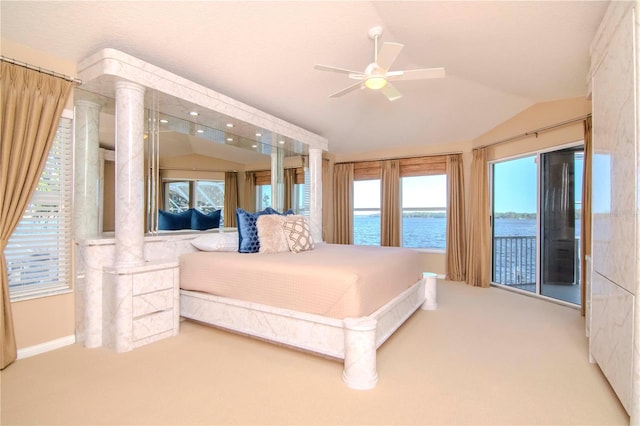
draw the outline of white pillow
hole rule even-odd
[[[202,251],[223,251],[225,252],[238,251],[239,243],[239,237],[238,232],[220,232],[218,233],[209,233],[198,237],[192,240],[192,244],[198,249]]]
[[[305,217],[298,215],[293,216],[287,216],[282,225],[283,230],[290,250],[296,253],[314,249],[314,242],[310,230],[310,226]]]
[[[263,215],[259,216],[256,223],[260,247],[258,252],[262,253],[289,252],[289,246],[283,230],[282,225],[286,217],[278,214],[272,214],[270,215]]]

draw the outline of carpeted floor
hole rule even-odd
[[[454,282],[438,281],[439,310],[417,312],[378,351],[379,384],[371,391],[353,391],[342,384],[340,363],[186,321],[182,322],[180,335],[120,355],[104,349],[87,349],[75,345],[15,362],[1,373],[1,425],[26,424],[435,424],[547,425],[628,424],[629,418],[596,365],[589,364],[583,319],[577,310],[495,288],[481,289]]]

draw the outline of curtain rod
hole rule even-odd
[[[418,158],[427,157],[437,157],[441,156],[450,155],[464,154],[464,151],[453,151],[451,152],[440,153],[432,154],[420,154],[409,156],[398,157],[388,158],[384,158],[364,160],[357,160],[347,161],[335,162],[335,164],[362,163],[367,162],[383,161],[392,160],[398,160]]]
[[[236,172],[238,171],[234,169],[233,170],[225,169],[212,169],[190,168],[168,167],[159,167],[158,169],[161,171],[165,170],[170,171],[179,171],[200,172],[225,172],[229,171]]]
[[[8,62],[9,63],[32,70],[37,71],[41,73],[49,75],[69,81],[77,85],[82,85],[82,80],[63,74],[50,70],[39,67],[23,62],[10,58],[4,56],[0,56],[0,61]]]
[[[583,121],[587,118],[593,115],[590,113],[582,116],[571,119],[558,123],[530,131],[514,136],[491,143],[487,144],[475,148],[473,149],[477,149],[484,148],[490,146],[494,146],[519,139],[535,135],[537,139],[539,133],[551,130],[581,121]]]

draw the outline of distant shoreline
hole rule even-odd
[[[497,219],[507,219],[530,220],[536,220],[536,213],[503,212],[504,213],[495,213],[494,218]],[[403,213],[402,216],[405,217],[438,218],[446,218],[446,212],[410,212],[408,213]],[[380,213],[375,213],[371,214],[357,214],[354,216],[365,217],[380,217]],[[579,209],[576,213],[576,219],[580,219],[581,215]]]

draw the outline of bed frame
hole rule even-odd
[[[182,317],[270,341],[344,361],[343,380],[348,387],[355,389],[370,389],[376,386],[378,379],[376,367],[376,350],[420,307],[424,310],[432,310],[437,308],[436,286],[436,274],[424,273],[423,278],[369,316],[354,318],[339,319],[284,309],[217,296],[195,291],[181,290],[180,301],[180,313]]]

